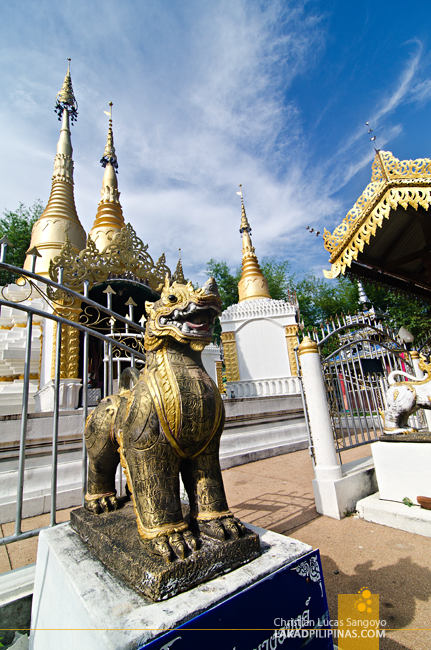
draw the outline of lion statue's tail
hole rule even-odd
[[[397,370],[390,373],[388,377],[388,382],[390,386],[395,384],[396,382],[395,377],[400,375],[406,378],[407,379],[414,381],[418,381],[417,377],[410,375],[409,374],[402,371]]]
[[[131,384],[135,384],[138,380],[140,375],[139,371],[135,368],[130,367],[125,369],[121,374],[119,384],[119,391],[126,390],[131,388]]]

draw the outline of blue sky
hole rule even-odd
[[[0,210],[16,208],[20,200],[29,206],[37,198],[48,201],[59,124],[53,110],[55,97],[62,84],[70,55],[73,84],[79,107],[79,118],[72,130],[75,167],[75,197],[78,214],[86,232],[91,228],[97,209],[103,171],[99,163],[106,141],[108,101],[113,101],[114,135],[119,164],[119,186],[125,219],[133,225],[155,259],[165,250],[169,266],[174,269],[180,246],[186,275],[199,280],[209,258],[225,259],[232,268],[241,262],[240,203],[236,192],[241,181],[257,256],[271,255],[290,260],[295,271],[313,270],[319,277],[329,258],[321,239],[309,234],[304,226],[332,230],[340,222],[370,180],[374,150],[364,123],[370,120],[380,148],[392,151],[399,159],[431,157],[431,10],[427,0],[408,3],[397,0],[256,1],[250,0],[101,0],[65,2],[16,0],[2,3],[0,29],[0,142]]]

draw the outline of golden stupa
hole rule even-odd
[[[240,184],[241,205],[242,207],[240,232],[242,235],[242,241],[243,245],[242,252],[242,271],[241,278],[238,284],[239,296],[239,302],[256,299],[267,298],[271,298],[268,283],[261,270],[259,264],[250,236],[251,228],[247,219],[244,204],[242,193],[242,185]]]
[[[109,115],[109,123],[107,141],[103,156],[100,162],[105,169],[102,183],[101,198],[93,226],[89,233],[89,235],[95,244],[100,253],[111,243],[114,235],[119,232],[125,225],[122,209],[119,199],[120,193],[118,190],[117,173],[118,165],[114,144],[112,121],[112,102],[109,103],[110,109],[109,113],[104,112]]]
[[[62,123],[57,148],[57,152],[54,162],[54,171],[50,196],[46,207],[40,218],[34,223],[29,251],[36,246],[40,257],[37,256],[35,272],[43,276],[49,276],[49,268],[51,260],[59,253],[68,239],[73,250],[76,254],[86,246],[86,235],[77,215],[74,198],[73,168],[70,120],[76,121],[78,106],[74,95],[70,73],[70,60],[63,86],[57,96],[55,109]],[[32,264],[32,257],[28,253],[23,268],[30,271]]]

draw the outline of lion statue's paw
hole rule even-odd
[[[400,426],[402,427],[390,428],[384,428],[384,431],[383,429],[384,434],[397,435],[407,435],[413,433],[417,433],[418,431],[416,428],[408,426]]]
[[[174,559],[173,556],[177,557],[178,559],[183,560],[189,552],[195,552],[198,548],[197,540],[191,531],[186,530],[182,532],[174,532],[168,535],[161,535],[150,540],[144,542],[149,550],[154,554],[162,557],[166,563],[170,563]]]
[[[237,539],[245,533],[245,527],[240,520],[232,516],[226,516],[207,520],[193,520],[191,525],[193,529],[208,536],[223,542],[227,539]]]
[[[108,512],[119,509],[119,502],[115,494],[107,495],[93,495],[86,494],[85,499],[85,508],[94,514],[99,514],[103,512]]]

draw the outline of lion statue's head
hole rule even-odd
[[[172,282],[167,276],[160,300],[154,303],[146,302],[145,307],[148,317],[145,338],[145,347],[147,351],[154,350],[160,347],[166,337],[170,337],[183,344],[190,344],[194,350],[201,350],[213,340],[213,328],[216,317],[221,313],[221,302],[216,281],[212,276],[201,288],[195,289],[191,282],[184,284]]]

